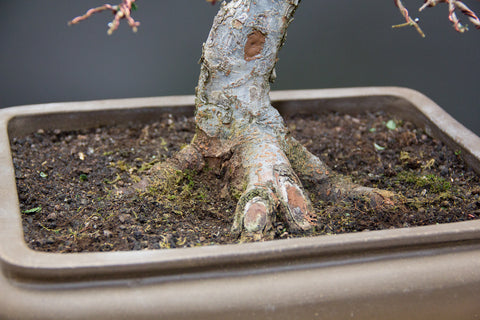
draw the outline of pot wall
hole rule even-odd
[[[480,220],[422,227],[245,244],[180,249],[121,252],[64,254],[37,252],[28,249],[24,242],[8,137],[27,134],[41,128],[78,129],[104,124],[147,120],[162,112],[193,113],[193,96],[177,97],[150,98],[51,104],[10,108],[0,111],[0,203],[0,314],[1,318],[42,319],[61,318],[148,319],[155,317],[174,319],[290,319],[309,318],[334,319],[352,317],[363,319],[462,319],[480,317]],[[351,112],[386,109],[412,121],[456,149],[461,149],[468,163],[480,173],[480,139],[457,122],[430,100],[418,92],[401,88],[358,88],[354,89],[292,91],[272,92],[272,100],[283,114],[304,111],[319,112],[336,111]]]

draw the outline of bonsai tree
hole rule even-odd
[[[153,190],[171,181],[178,171],[188,170],[199,171],[206,166],[221,168],[228,182],[228,188],[231,193],[239,195],[232,228],[232,232],[262,235],[270,229],[278,214],[284,219],[292,232],[307,232],[315,219],[311,203],[302,183],[314,186],[318,195],[329,201],[362,199],[375,208],[401,204],[401,198],[391,192],[357,185],[347,178],[333,172],[326,165],[291,136],[281,116],[271,104],[269,96],[270,84],[276,77],[275,68],[278,58],[278,53],[285,41],[287,29],[301,0],[232,0],[222,2],[207,40],[204,44],[201,60],[201,71],[196,92],[195,110],[196,133],[191,143],[166,162],[159,163],[150,169],[141,182],[129,189],[120,190],[123,194],[138,190]],[[136,9],[136,0],[124,0],[118,5],[106,5],[88,10],[84,15],[73,19],[70,23],[75,24],[98,12],[107,10],[113,12],[115,18],[109,25],[109,35],[117,29],[121,20],[125,19],[135,32],[140,24],[132,18],[131,12]],[[455,12],[459,10],[468,17],[475,27],[480,28],[480,20],[463,2],[454,0],[426,0],[420,10],[445,2],[448,6],[450,20],[457,31],[462,32],[468,29],[458,19]],[[393,27],[412,26],[424,37],[416,19],[412,19],[401,0],[394,0],[406,22]],[[206,0],[214,4],[218,1]]]

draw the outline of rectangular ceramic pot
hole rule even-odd
[[[44,253],[30,250],[24,241],[9,142],[10,137],[24,135],[40,129],[78,129],[107,124],[144,121],[164,112],[193,114],[193,96],[183,96],[49,104],[9,108],[0,111],[0,319],[298,319],[337,319],[353,317],[357,319],[469,319],[480,317],[480,220],[421,227],[244,244],[180,249],[97,253]],[[480,173],[480,139],[453,119],[432,101],[416,91],[402,88],[353,88],[345,89],[272,92],[272,100],[283,114],[302,111],[317,112],[332,111],[387,110],[413,122],[461,153],[476,172]]]

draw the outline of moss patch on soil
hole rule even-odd
[[[236,201],[228,194],[221,170],[206,167],[201,173],[178,172],[175,179],[144,193],[126,197],[115,196],[115,189],[126,187],[138,181],[143,173],[155,163],[165,160],[190,142],[194,131],[193,118],[165,114],[153,123],[113,127],[104,127],[78,131],[42,130],[25,137],[14,137],[11,143],[25,239],[29,247],[35,250],[57,252],[106,251],[177,248],[240,242],[230,232]],[[318,219],[312,235],[322,235],[416,226],[478,219],[480,215],[479,178],[463,161],[459,150],[451,150],[410,123],[381,112],[350,115],[332,113],[320,115],[297,115],[286,119],[290,130],[299,141],[337,172],[351,176],[354,181],[362,185],[394,191],[408,199],[405,206],[383,210],[374,209],[360,199],[328,203],[318,200],[314,190],[307,187]],[[275,239],[302,236],[289,233],[284,222],[278,219],[270,236]]]

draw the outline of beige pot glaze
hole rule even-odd
[[[182,96],[47,104],[0,109],[0,268],[0,319],[307,319],[340,319],[352,317],[358,319],[472,319],[480,316],[480,220],[431,226],[244,244],[180,249],[97,253],[73,253],[65,254],[36,252],[29,249],[24,241],[10,149],[9,137],[27,134],[41,128],[76,129],[106,124],[145,120],[164,112],[193,114],[194,96]],[[284,114],[307,110],[311,112],[375,110],[384,109],[412,121],[462,154],[475,171],[480,174],[480,139],[452,118],[427,97],[410,89],[390,87],[357,88],[271,92],[273,103]]]

